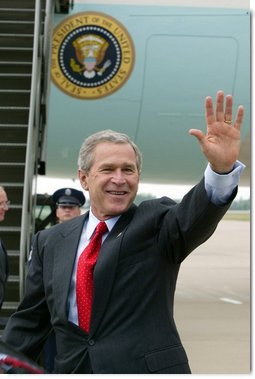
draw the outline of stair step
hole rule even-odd
[[[0,61],[3,62],[11,62],[9,61],[18,62],[32,62],[33,56],[33,49],[31,48],[16,48],[16,49],[12,47],[8,48],[9,47],[0,47]]]
[[[1,181],[0,184],[1,185],[4,187],[8,187],[12,188],[10,187],[17,188],[23,188],[23,183],[19,182],[21,183],[16,182],[10,183],[12,182],[5,182]]]
[[[15,21],[33,21],[34,19],[34,9],[21,9],[5,8],[1,8],[0,13],[0,23],[2,20]]]
[[[21,229],[18,225],[18,227],[2,226],[4,222],[3,220],[0,227],[1,232],[5,233],[20,232]]]
[[[6,107],[14,106],[19,107],[29,107],[30,101],[30,90],[0,90],[0,107],[8,106]]]
[[[20,122],[23,124],[28,124],[29,112],[29,108],[27,107],[19,107],[21,108],[15,107],[0,107],[0,119],[2,123],[16,124]]]
[[[15,183],[19,182],[23,183],[24,181],[24,175],[25,165],[26,164],[22,163],[18,165],[17,163],[13,164],[8,164],[0,162],[0,177],[1,183]]]
[[[33,35],[31,34],[15,34],[11,33],[13,34],[0,34],[0,46],[2,47],[6,47],[25,48],[27,47],[32,48],[33,46]],[[0,13],[1,15],[1,11]]]
[[[34,30],[34,22],[30,21],[18,21],[20,22],[14,21],[1,21],[0,24],[0,34],[4,33],[25,34],[33,34]]]
[[[19,74],[25,73],[26,74],[30,73],[31,75],[32,69],[32,62],[22,62],[16,61],[18,62],[11,61],[1,62],[0,60],[0,73],[3,74],[10,74],[14,73]]]
[[[24,9],[33,9],[35,6],[35,0],[0,0],[0,8],[7,8]]]
[[[0,144],[5,143],[26,143],[27,137],[27,126],[25,125],[1,125],[0,123]]]
[[[25,162],[26,152],[26,144],[0,144],[0,160],[3,164],[4,162],[8,163],[18,163]]]
[[[1,90],[5,90],[4,89],[8,90],[12,89],[17,90],[30,90],[31,86],[31,74],[17,74],[13,73],[15,74],[10,74],[8,75],[4,74],[0,74],[0,86]]]

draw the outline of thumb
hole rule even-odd
[[[201,144],[205,136],[204,135],[202,131],[197,129],[190,129],[189,132],[189,134],[195,136],[198,140]]]

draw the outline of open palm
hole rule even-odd
[[[232,121],[232,109],[233,99],[231,95],[227,95],[225,100],[223,91],[218,91],[216,97],[216,109],[214,113],[213,101],[211,97],[206,97],[205,102],[205,112],[207,127],[207,133],[205,134],[200,130],[190,128],[189,133],[198,139],[201,149],[207,159],[210,163],[213,170],[218,173],[226,173],[231,171],[235,162],[238,158],[240,150],[240,131],[244,113],[243,105],[238,107],[237,114],[234,123]]]

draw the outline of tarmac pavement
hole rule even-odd
[[[184,346],[188,355],[191,368],[193,374],[251,374],[250,307],[250,221],[236,221],[222,220],[212,237],[192,253],[182,264],[177,285],[175,303],[175,320]]]

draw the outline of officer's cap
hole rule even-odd
[[[82,191],[77,190],[72,188],[61,188],[53,193],[52,198],[55,204],[58,205],[60,204],[65,205],[76,205],[80,207],[85,203],[85,197]]]

